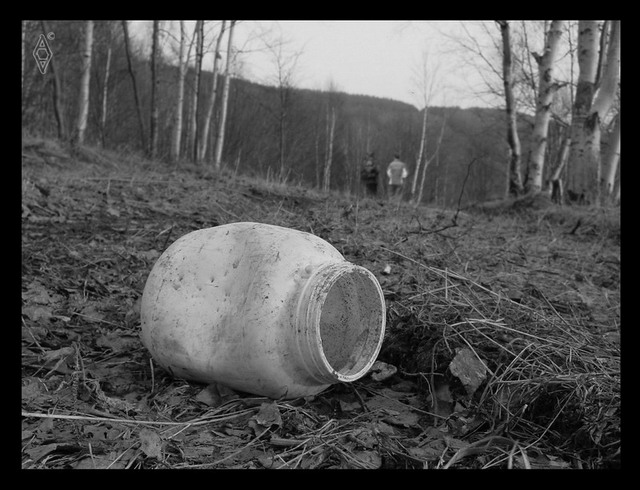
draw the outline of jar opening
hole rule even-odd
[[[332,283],[322,303],[318,328],[323,357],[340,381],[354,381],[364,375],[375,361],[379,352],[384,334],[385,322],[385,306],[381,288],[373,275],[363,267],[353,266],[348,271],[342,271]]]

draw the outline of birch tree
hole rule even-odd
[[[142,148],[147,149],[146,135],[140,100],[135,73],[132,62],[131,47],[130,39],[127,21],[123,19],[122,24],[124,39],[124,43],[128,69],[129,74],[132,82],[134,99],[138,118],[141,142]]]
[[[420,142],[411,188],[411,198],[415,199],[417,188],[417,184],[421,166],[426,152],[427,138],[427,127],[428,113],[431,100],[434,94],[435,76],[436,68],[431,69],[428,65],[429,56],[427,50],[422,53],[421,65],[417,75],[416,83],[420,96],[420,102],[423,107],[423,112]],[[426,161],[424,166],[428,165]]]
[[[179,21],[180,36],[178,54],[177,92],[176,103],[174,111],[174,122],[170,148],[170,160],[175,163],[179,160],[181,147],[183,122],[184,99],[185,91],[185,81],[188,68],[188,60],[193,44],[193,37],[187,49],[186,44],[187,38],[184,20]]]
[[[434,158],[438,157],[445,130],[446,124],[446,115],[443,111],[443,116],[442,123],[439,136],[432,155],[429,159],[425,157],[424,165],[422,169],[421,176],[420,185],[418,189],[418,194],[414,202],[416,206],[422,201],[422,199],[426,174],[427,169]]]
[[[227,114],[230,80],[231,58],[233,42],[233,32],[236,21],[230,21],[230,23],[227,43],[227,54],[225,75],[222,99],[221,114],[216,142],[215,160],[214,161],[216,171],[220,171],[221,164]]]
[[[336,108],[331,105],[327,109],[327,125],[326,129],[327,133],[327,146],[325,156],[323,176],[323,191],[328,192],[330,188],[331,172],[333,157],[333,151],[336,120]]]
[[[110,30],[109,28],[107,42],[107,49],[102,94],[102,103],[100,119],[100,130],[102,147],[104,147],[106,143],[106,127],[108,103],[108,87],[112,52],[111,45],[111,39]]]
[[[621,122],[620,113],[617,113],[613,131],[610,138],[609,147],[605,159],[603,167],[603,173],[602,190],[603,200],[607,203],[612,201],[614,197],[614,188],[616,173],[618,169],[620,154],[620,128]]]
[[[571,195],[587,203],[597,203],[599,199],[601,169],[600,148],[600,139],[601,125],[613,103],[618,82],[620,43],[619,21],[614,21],[611,26],[607,51],[603,65],[599,63],[598,53],[601,42],[600,33],[602,21],[579,21],[578,54],[579,74],[572,116],[571,143],[568,165],[569,176],[567,188]],[[603,66],[601,79],[597,78],[598,66]]]
[[[78,146],[83,144],[87,125],[89,106],[90,77],[91,71],[92,52],[93,40],[93,21],[86,21],[85,26],[84,41],[82,54],[81,77],[78,104],[78,114],[76,124],[75,134],[73,140],[73,144]]]
[[[149,154],[151,158],[156,158],[158,149],[158,124],[159,112],[157,99],[158,95],[159,79],[158,74],[159,42],[160,38],[159,34],[160,30],[159,21],[155,20],[152,23],[152,43],[150,67],[151,69],[151,100],[150,123],[150,141]]]
[[[198,124],[199,98],[202,66],[204,35],[203,25],[205,21],[197,20],[194,33],[196,37],[196,53],[193,88],[191,103],[191,115],[188,142],[189,154],[194,162],[197,160],[197,146]]]
[[[522,180],[520,168],[521,156],[521,147],[517,129],[516,109],[513,93],[513,74],[511,50],[510,27],[508,21],[497,21],[501,32],[503,52],[502,71],[502,76],[504,88],[506,108],[507,128],[507,142],[509,146],[510,155],[508,171],[509,177],[507,190],[509,195],[516,196],[522,194],[523,190]]]
[[[213,78],[211,91],[207,107],[207,112],[204,119],[203,129],[200,140],[200,146],[198,152],[198,162],[203,161],[205,156],[209,139],[208,137],[210,125],[214,110],[217,90],[218,74],[218,62],[221,58],[220,53],[220,48],[223,35],[225,29],[226,21],[223,20],[219,34],[217,38],[214,53],[213,69],[212,78]]]
[[[547,145],[548,128],[551,115],[551,107],[554,95],[559,86],[554,79],[554,71],[559,49],[559,42],[563,32],[564,21],[553,20],[546,35],[546,40],[543,55],[532,53],[538,65],[538,71],[539,77],[535,119],[532,137],[532,149],[530,154],[527,187],[527,192],[536,193],[541,191],[545,156]]]

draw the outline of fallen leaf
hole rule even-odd
[[[465,348],[461,348],[449,365],[449,369],[452,375],[459,379],[470,397],[485,379],[487,370],[483,362],[469,349]]]
[[[397,368],[390,364],[385,363],[381,361],[375,361],[370,370],[372,380],[379,382],[383,381],[393,376],[397,372]]]
[[[47,306],[37,305],[27,306],[22,308],[22,314],[26,316],[33,321],[37,321],[41,319],[47,320],[52,317],[52,312],[51,308]]]
[[[366,469],[379,469],[382,464],[382,460],[379,454],[375,451],[354,451],[351,456],[355,457]]]
[[[139,436],[141,444],[141,449],[146,456],[152,458],[161,459],[162,453],[162,440],[159,434],[152,430],[147,428],[143,428],[140,432]]]
[[[276,403],[275,402],[271,403],[265,403],[261,404],[259,412],[252,418],[259,424],[265,427],[270,427],[274,425],[279,427],[282,423],[282,421],[280,413]]]

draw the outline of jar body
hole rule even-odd
[[[177,240],[164,252],[153,267],[144,289],[141,307],[142,341],[157,362],[177,377],[204,383],[219,382],[237,390],[277,398],[291,398],[316,394],[337,381],[350,381],[364,375],[377,356],[384,333],[385,311],[381,288],[371,273],[346,261],[334,247],[314,235],[281,227],[256,223],[234,223],[189,233]]]

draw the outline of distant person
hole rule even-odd
[[[378,169],[375,164],[373,159],[374,157],[372,153],[366,157],[363,167],[361,171],[361,179],[365,187],[365,192],[367,196],[371,196],[373,197],[377,196],[378,180],[379,173]]]
[[[407,165],[400,160],[400,155],[395,153],[394,160],[387,166],[387,175],[389,178],[389,198],[401,200],[404,181],[408,175]]]

